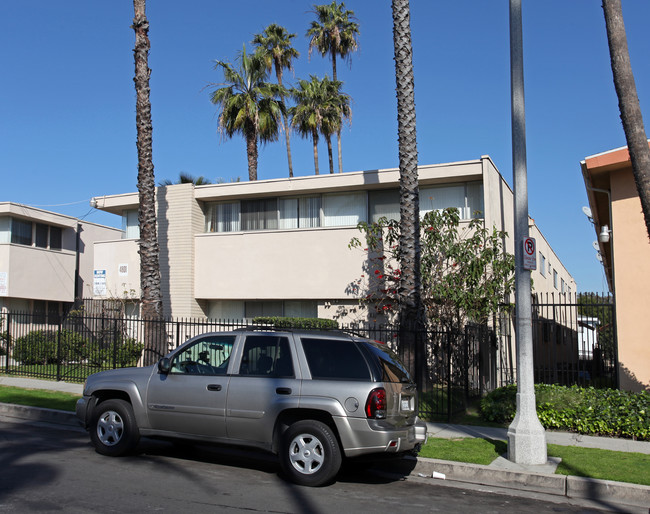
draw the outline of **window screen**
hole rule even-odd
[[[53,250],[61,250],[62,246],[62,231],[60,227],[56,227],[50,226],[50,242],[49,247]]]
[[[269,198],[271,199],[248,200],[241,202],[241,230],[248,231],[274,229],[278,228],[277,198]]]
[[[30,222],[18,219],[12,218],[11,231],[11,243],[31,246],[32,242],[32,223]]]
[[[48,225],[40,223],[36,223],[35,238],[35,246],[41,248],[47,248],[48,244]]]
[[[368,197],[370,222],[378,222],[380,218],[385,217],[389,219],[399,220],[400,216],[399,201],[399,191],[395,189],[389,190],[370,191]]]
[[[323,226],[329,227],[340,226],[355,226],[361,221],[366,221],[366,212],[367,208],[366,203],[367,193],[365,192],[347,194],[327,195],[322,196],[323,220]]]

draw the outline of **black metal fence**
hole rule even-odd
[[[123,308],[73,311],[61,319],[45,319],[41,316],[23,313],[0,313],[0,372],[16,376],[26,376],[82,383],[88,375],[102,370],[142,364],[143,344],[147,324],[161,324],[155,332],[164,334],[167,349],[171,350],[195,335],[211,331],[225,331],[247,326],[243,321],[213,321],[202,319],[177,319],[154,322],[126,316]],[[493,318],[492,326],[468,325],[461,331],[444,328],[430,329],[417,334],[425,340],[425,380],[420,392],[420,414],[427,419],[450,420],[456,414],[464,411],[469,401],[501,386],[515,383],[516,369],[512,314],[501,314]],[[548,296],[535,298],[533,305],[533,337],[536,382],[616,387],[616,349],[613,304],[609,297],[585,297],[571,301]],[[340,327],[343,331],[385,342],[404,358],[405,348],[399,343],[399,330],[392,325],[355,325]]]

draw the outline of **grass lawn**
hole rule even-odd
[[[650,486],[650,455],[638,453],[622,452],[607,450],[554,445],[548,444],[548,455],[556,457],[561,457],[562,461],[558,467],[556,474],[561,474],[632,483]]]
[[[645,454],[568,446],[563,446],[548,444],[548,456],[559,457],[563,460],[557,468],[556,474],[577,476],[631,483],[650,486],[650,455]],[[430,438],[420,452],[418,456],[437,459],[486,465],[507,451],[506,441],[472,438],[448,439],[436,438]]]
[[[81,396],[70,393],[55,391],[35,389],[25,389],[9,386],[0,386],[0,403],[7,403],[69,411],[74,411],[76,402]]]

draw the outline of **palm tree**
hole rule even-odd
[[[423,387],[425,356],[422,330],[424,326],[424,311],[421,296],[420,242],[419,195],[418,184],[416,126],[412,53],[409,0],[392,0],[393,30],[397,101],[400,181],[400,224],[399,253],[400,263],[399,308],[400,341],[405,351],[405,356],[409,366],[414,373],[419,387]]]
[[[612,69],[615,87],[618,98],[620,113],[629,153],[634,177],[641,204],[647,231],[650,238],[650,151],[645,130],[634,78],[631,66],[621,4],[621,0],[603,0],[603,4]]]
[[[309,39],[309,56],[314,48],[318,50],[323,57],[329,54],[332,62],[332,81],[337,82],[337,55],[344,59],[349,58],[350,54],[358,49],[359,24],[354,21],[354,11],[346,10],[343,1],[339,4],[334,0],[331,4],[315,5],[313,12],[317,15],[317,20],[311,22],[311,25],[306,34]],[[342,172],[342,162],[340,129],[337,133],[337,145],[339,172]]]
[[[340,93],[341,82],[333,82],[326,76],[322,79],[312,75],[309,80],[298,80],[298,88],[292,88],[291,93],[296,105],[290,108],[291,125],[296,128],[299,134],[306,138],[311,137],[313,144],[315,174],[319,175],[318,154],[318,147],[319,135],[324,134],[328,138],[336,127],[334,111],[336,110],[335,95]],[[333,164],[330,164],[330,171],[333,172]],[[328,147],[331,153],[331,142]],[[345,100],[339,100],[342,104]]]
[[[159,184],[161,186],[167,186],[177,184],[182,184],[191,183],[195,185],[206,185],[214,183],[209,179],[208,179],[203,176],[194,177],[194,176],[185,172],[180,172],[178,180],[174,182],[170,179],[165,179],[160,181]]]
[[[256,34],[253,40],[253,44],[257,46],[257,51],[263,56],[268,72],[274,67],[278,84],[283,87],[282,76],[283,78],[283,69],[292,70],[292,60],[299,57],[299,52],[291,46],[291,39],[297,36],[294,34],[289,34],[285,28],[276,24],[269,24],[261,34]],[[289,177],[293,177],[292,159],[290,145],[290,135],[288,123],[286,116],[283,118],[286,141],[289,172]],[[283,102],[284,96],[280,95]]]
[[[257,180],[258,140],[264,143],[277,140],[282,117],[286,112],[283,101],[278,99],[285,94],[281,86],[267,82],[268,73],[264,59],[258,54],[247,54],[245,46],[238,56],[239,68],[235,69],[229,62],[216,61],[215,69],[222,68],[225,82],[211,93],[211,102],[220,107],[219,124],[219,131],[231,138],[237,132],[245,136],[248,160],[249,181]]]
[[[166,351],[164,338],[160,337],[159,331],[154,328],[160,324],[154,322],[162,319],[162,303],[161,280],[159,261],[159,246],[157,236],[155,200],[155,181],[152,154],[152,127],[149,82],[150,70],[148,66],[148,54],[150,46],[148,35],[149,23],[146,17],[146,0],[134,0],[134,17],[132,27],[135,33],[135,46],[134,50],[135,70],[137,145],[138,159],[139,224],[140,230],[139,250],[140,256],[141,314],[144,319],[155,321],[147,325],[148,329],[145,333],[145,342],[144,365],[154,364]]]
[[[334,174],[333,154],[331,140],[332,134],[339,134],[344,121],[349,121],[351,116],[350,101],[349,95],[341,92],[340,88],[342,84],[340,81],[334,82],[328,80],[327,91],[327,98],[324,104],[324,111],[321,132],[326,139],[327,143],[330,173]]]

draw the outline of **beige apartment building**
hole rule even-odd
[[[71,217],[11,202],[0,202],[0,312],[14,311],[40,315],[44,319],[57,317],[78,298],[92,294],[94,259],[94,241],[118,238],[121,234],[120,230],[84,221]]]
[[[175,317],[207,317],[213,319],[248,319],[260,315],[273,315],[338,318],[344,321],[356,321],[364,315],[351,285],[363,272],[364,252],[347,248],[351,238],[361,235],[356,227],[359,221],[374,221],[383,216],[397,216],[399,212],[399,169],[383,169],[338,174],[197,186],[181,184],[157,188],[158,231],[165,315]],[[419,167],[421,212],[455,206],[467,222],[477,211],[487,225],[507,231],[506,249],[513,253],[513,193],[489,156],[476,160]],[[121,216],[123,221],[123,237],[94,242],[94,273],[101,278],[93,292],[95,298],[140,297],[137,217],[138,193],[94,197],[96,208]],[[575,282],[531,219],[531,235],[538,240],[538,269],[532,274],[536,292],[576,292]]]
[[[621,388],[634,391],[650,390],[650,316],[650,242],[641,210],[641,204],[634,180],[627,146],[584,158],[581,166],[601,255],[610,291],[614,294],[616,306],[616,326],[618,343],[619,379]]]

